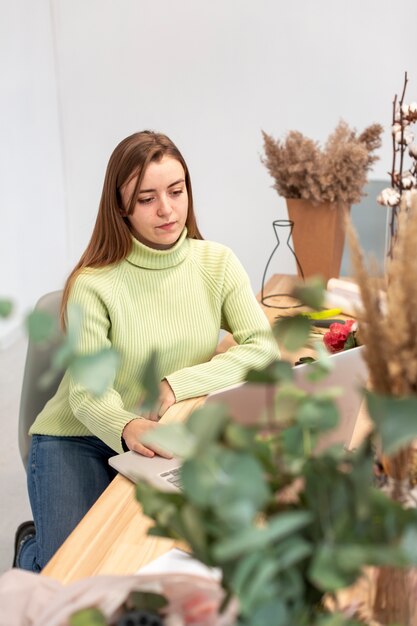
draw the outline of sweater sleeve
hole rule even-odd
[[[140,416],[125,410],[121,396],[111,385],[101,396],[95,396],[78,383],[70,373],[69,378],[69,404],[74,415],[91,433],[99,438],[119,454],[124,451],[122,444],[122,432],[126,423]],[[80,354],[92,354],[101,350],[111,348],[111,342],[109,338],[110,320],[106,295],[101,292],[92,276],[81,274],[76,280],[71,290],[68,302],[68,329],[71,329],[71,308],[76,307],[80,309],[82,316],[81,327],[77,341],[76,352]]]
[[[224,353],[216,355],[208,362],[181,369],[171,374],[166,377],[175,395],[177,401],[206,394],[243,381],[248,370],[252,368],[261,369],[280,357],[280,353],[269,323],[254,295],[247,274],[234,254],[230,250],[225,270],[223,286],[221,297],[222,328],[231,332],[235,341],[238,345],[232,347]]]

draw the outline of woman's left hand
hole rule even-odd
[[[174,393],[171,387],[165,378],[160,385],[160,395],[159,397],[160,405],[158,413],[158,418],[161,418],[168,409],[174,404],[175,404],[176,400]]]
[[[143,417],[152,421],[158,421],[164,414],[176,401],[176,399],[173,391],[167,380],[164,379],[160,384],[160,391],[158,403],[159,403],[159,409],[151,412],[147,414],[142,414]]]

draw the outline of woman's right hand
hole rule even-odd
[[[152,457],[156,454],[166,458],[172,458],[172,454],[169,452],[153,444],[143,444],[141,441],[142,436],[146,433],[161,426],[156,422],[141,418],[137,418],[129,422],[123,429],[122,436],[128,448],[146,457]]]

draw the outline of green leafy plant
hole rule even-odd
[[[286,381],[275,396],[273,417],[266,415],[262,425],[244,426],[229,419],[221,406],[198,409],[184,425],[168,426],[152,436],[160,445],[169,446],[175,431],[176,453],[182,453],[185,459],[181,472],[183,492],[173,494],[163,493],[146,484],[137,485],[137,495],[146,512],[155,522],[151,534],[186,540],[194,556],[208,565],[221,567],[223,575],[223,584],[230,597],[237,596],[240,604],[240,623],[250,625],[265,623],[274,616],[273,624],[320,624],[327,612],[322,602],[324,595],[352,584],[360,575],[364,564],[405,566],[417,561],[416,550],[411,555],[407,547],[417,531],[417,511],[403,509],[372,486],[372,452],[368,441],[353,454],[336,447],[315,456],[314,448],[321,433],[336,425],[337,411],[330,393],[307,395]]]
[[[1,298],[0,301],[0,318],[6,318],[10,316],[12,312],[13,308],[13,306],[12,302],[8,299]]]
[[[62,370],[69,369],[75,380],[81,384],[91,393],[97,396],[102,395],[111,383],[119,365],[119,356],[114,349],[104,349],[92,354],[85,355],[77,353],[77,344],[82,322],[83,312],[74,306],[69,312],[72,322],[64,337],[59,340],[60,333],[57,320],[50,314],[44,311],[35,309],[24,318],[24,325],[29,339],[33,342],[39,344],[58,343],[52,357],[50,367],[39,380],[39,387],[47,388],[57,376],[62,375]],[[0,318],[7,318],[11,316],[13,311],[13,303],[8,299],[0,298]]]
[[[327,600],[358,579],[367,565],[406,567],[417,563],[417,510],[405,509],[373,485],[373,449],[369,436],[357,450],[348,452],[338,445],[316,453],[316,447],[321,435],[338,423],[338,413],[334,400],[336,391],[330,390],[308,394],[293,385],[291,364],[277,361],[261,372],[248,372],[250,382],[278,383],[276,393],[271,386],[270,407],[255,424],[242,424],[230,418],[222,405],[203,407],[194,412],[185,424],[167,425],[147,437],[184,458],[181,472],[182,490],[179,494],[162,492],[145,483],[137,485],[137,496],[145,511],[155,522],[150,534],[185,540],[194,556],[208,565],[221,568],[223,585],[229,601],[234,596],[239,602],[239,625],[252,626],[262,624],[310,626],[354,625],[361,623],[360,617],[349,617],[341,612],[330,612]],[[389,427],[383,413],[377,411],[381,416],[377,426],[394,446],[415,434],[406,419]],[[278,323],[281,338],[290,337],[296,348],[301,315]],[[320,375],[325,375],[330,363],[325,360]],[[322,303],[317,296],[313,302],[318,308]]]

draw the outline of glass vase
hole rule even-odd
[[[272,224],[276,236],[277,242],[266,264],[263,274],[261,292],[261,303],[265,306],[270,308],[283,309],[296,308],[302,306],[290,293],[268,293],[266,296],[266,285],[268,275],[278,274],[282,273],[282,267],[287,266],[288,255],[294,258],[298,274],[304,279],[303,270],[291,243],[292,232],[294,224],[293,220],[275,220]],[[285,305],[279,304],[279,300],[285,297],[291,301]]]

